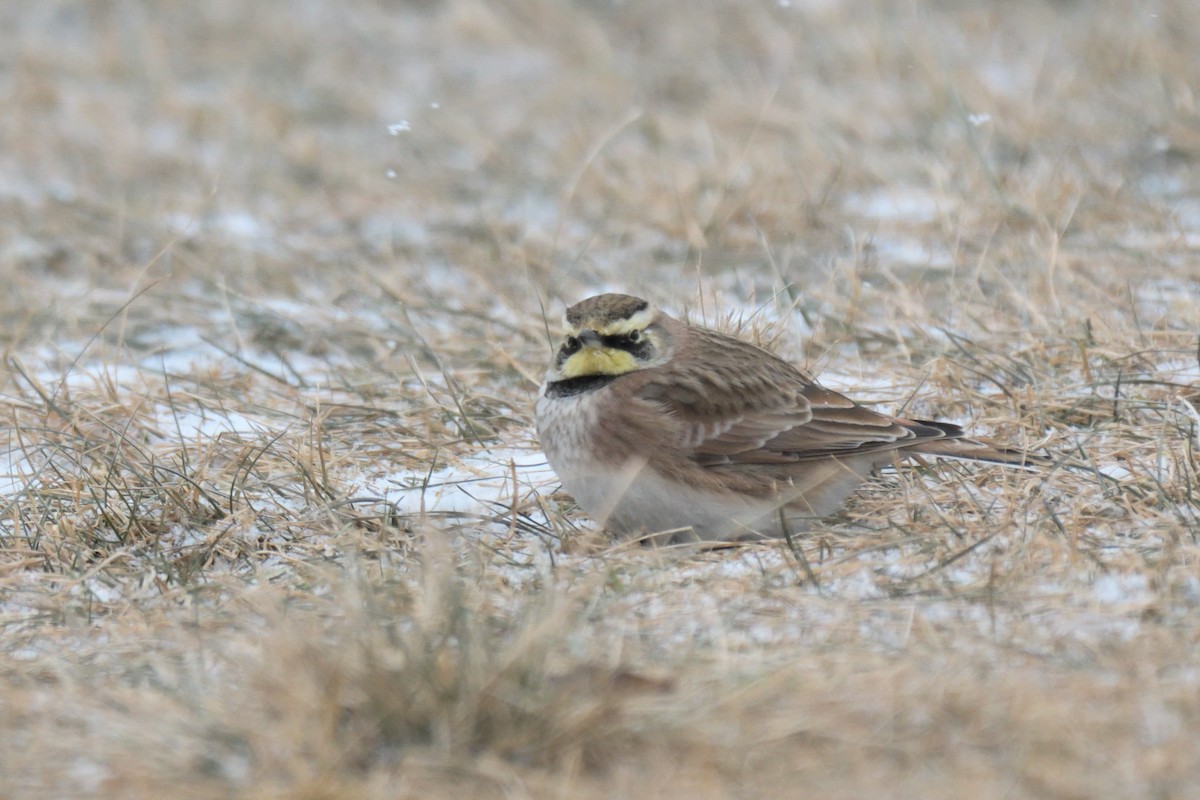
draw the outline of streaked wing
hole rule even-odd
[[[705,331],[705,351],[721,350],[720,357],[709,361],[708,368],[664,374],[661,380],[650,380],[642,387],[641,396],[664,405],[679,425],[678,445],[700,463],[711,465],[726,463],[759,464],[784,463],[893,449],[947,436],[962,435],[950,426],[939,427],[891,418],[858,405],[844,396],[813,383],[804,374],[786,362],[744,342]],[[770,369],[745,370],[746,363],[761,363],[766,356]]]
[[[770,450],[787,453],[797,460],[802,460],[907,447],[920,441],[937,439],[956,434],[946,429],[894,418],[858,405],[841,394],[810,383],[803,392],[810,405],[811,419],[803,425],[784,431],[764,445]]]

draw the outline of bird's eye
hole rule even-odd
[[[639,331],[634,330],[629,333],[627,337],[629,342],[634,343],[640,341],[641,335]]]

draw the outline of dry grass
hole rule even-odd
[[[0,270],[4,271],[0,483],[0,795],[7,797],[736,797],[805,795],[827,797],[1179,797],[1199,795],[1200,446],[1200,8],[1194,3],[561,3],[557,2],[113,3],[10,3],[0,8]],[[1046,450],[1063,463],[1035,473],[958,464],[919,465],[883,475],[801,544],[804,563],[779,544],[706,552],[654,550],[599,539],[540,464],[529,417],[552,329],[564,303],[610,287],[643,294],[693,318],[759,338],[844,389],[887,408],[960,420],[1003,441]]]

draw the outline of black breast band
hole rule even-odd
[[[597,374],[577,377],[550,382],[547,386],[545,396],[549,398],[559,398],[573,396],[600,388],[612,382],[620,376],[614,375]]]

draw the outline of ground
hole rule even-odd
[[[1200,7],[1193,0],[1060,2],[496,2],[68,2],[0,3],[0,305],[0,794],[6,797],[842,797],[1187,797],[1200,795],[1200,546]],[[885,470],[838,514],[798,540],[708,551],[649,548],[605,538],[558,487],[532,432],[532,405],[564,307],[608,289],[644,295],[674,313],[759,341],[858,399],[888,411],[961,423],[976,434],[1045,454],[1054,465],[1032,471],[937,461]]]

